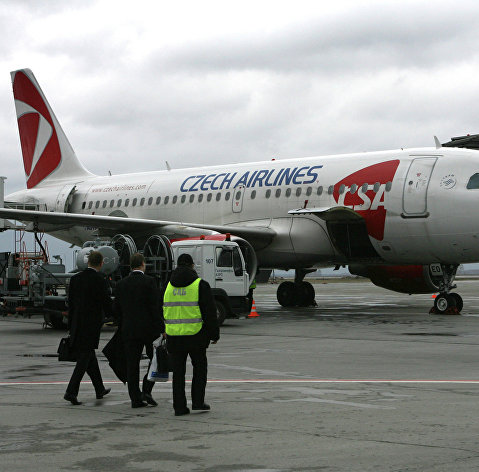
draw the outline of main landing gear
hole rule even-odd
[[[443,279],[439,285],[439,294],[435,297],[434,304],[430,311],[431,314],[460,314],[463,307],[463,302],[462,298],[459,294],[449,292],[457,286],[452,284],[457,270],[458,265],[442,265]]]
[[[277,299],[280,305],[284,307],[291,307],[298,306],[302,307],[317,306],[315,299],[315,291],[312,284],[303,280],[307,273],[314,271],[316,269],[295,269],[295,282],[288,281],[282,282],[277,289]]]

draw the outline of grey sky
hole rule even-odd
[[[102,174],[165,169],[165,161],[175,168],[222,163],[433,145],[433,134],[443,141],[457,135],[479,132],[475,108],[478,102],[479,34],[477,23],[479,4],[475,1],[315,1],[180,1],[176,2],[142,1],[0,1],[0,156],[3,174],[7,176],[7,193],[25,186],[9,73],[17,68],[31,67],[80,159],[91,172]]]

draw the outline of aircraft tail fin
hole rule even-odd
[[[80,178],[92,175],[89,171],[85,169],[78,159],[35,77],[30,69],[22,69],[11,72],[12,83],[20,138],[26,179],[27,188],[33,188],[55,180],[60,180]]]

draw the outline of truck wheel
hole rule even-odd
[[[226,308],[223,302],[219,300],[215,300],[218,325],[221,326],[224,322],[227,313]]]
[[[53,314],[49,313],[45,313],[44,315],[44,319],[46,324],[51,326],[53,329],[60,330],[66,330],[68,329],[68,325],[63,321],[63,316],[61,315]]]

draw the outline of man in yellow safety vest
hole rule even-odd
[[[179,256],[176,269],[172,273],[170,281],[165,291],[163,299],[163,315],[165,323],[167,340],[167,348],[172,357],[173,369],[173,405],[176,417],[190,413],[187,404],[185,389],[186,360],[189,354],[193,367],[193,376],[191,389],[192,403],[192,410],[210,410],[210,406],[204,402],[207,379],[207,363],[206,350],[211,340],[214,345],[219,339],[219,329],[216,314],[216,308],[210,285],[199,277],[194,269],[194,261],[190,254],[184,253]]]

